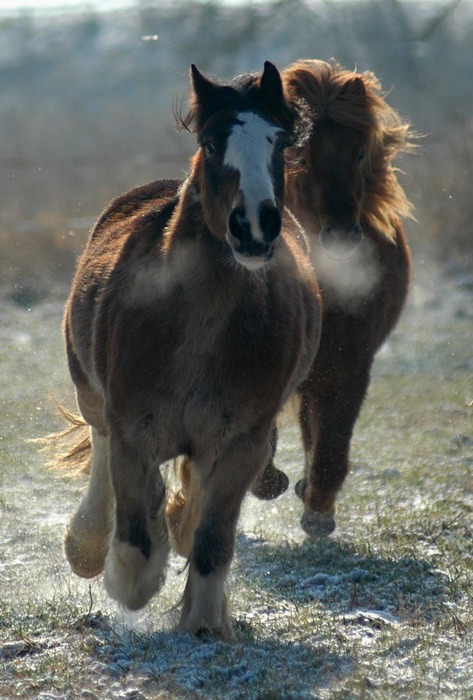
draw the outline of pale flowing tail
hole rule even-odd
[[[31,442],[38,444],[42,450],[49,458],[45,465],[48,469],[60,471],[66,476],[89,475],[91,467],[92,449],[89,425],[82,417],[55,401],[57,412],[65,421],[67,427],[39,438],[35,438]]]

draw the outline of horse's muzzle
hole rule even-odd
[[[319,236],[321,247],[330,259],[335,260],[346,260],[352,257],[355,253],[358,247],[362,242],[364,237],[362,227],[358,224],[348,226],[327,224],[321,228]]]
[[[281,216],[279,211],[274,205],[261,204],[258,210],[257,216],[251,220],[246,214],[244,206],[236,206],[230,214],[228,224],[227,241],[231,247],[237,261],[250,269],[256,269],[270,261],[273,255],[275,243],[281,231]]]
[[[257,241],[247,242],[243,243],[237,239],[228,231],[226,235],[227,241],[231,247],[235,260],[249,270],[255,270],[260,268],[267,264],[273,258],[274,247],[274,243],[261,243]]]

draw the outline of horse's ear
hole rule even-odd
[[[197,68],[194,64],[191,64],[191,80],[194,93],[200,103],[205,104],[211,103],[219,92],[220,86],[205,77]]]
[[[259,82],[259,86],[263,97],[268,104],[280,103],[284,101],[284,95],[282,81],[280,73],[274,64],[269,61],[265,61],[262,75]]]
[[[340,95],[348,95],[352,97],[356,97],[357,96],[361,97],[366,95],[366,89],[365,84],[362,78],[357,76],[349,79],[342,87],[340,91]]]

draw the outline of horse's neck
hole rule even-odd
[[[227,215],[221,210],[215,213],[219,207],[208,201],[205,207],[204,198],[200,190],[198,173],[193,172],[181,187],[179,202],[166,230],[164,238],[163,253],[172,257],[175,251],[181,250],[184,245],[194,248],[196,255],[205,260],[208,266],[214,269],[216,274],[233,275],[244,278],[243,270],[239,271],[239,266],[234,264],[233,257],[225,239]]]
[[[202,239],[204,240],[212,235],[205,221],[199,192],[193,177],[191,176],[181,185],[179,200],[177,205],[165,231],[163,239],[163,251],[166,256],[172,256],[175,250],[190,242],[196,242]]]
[[[192,293],[207,295],[212,302],[217,298],[224,303],[241,293],[241,286],[245,284],[244,270],[239,271],[238,267],[232,263],[231,254],[226,245],[211,232],[205,220],[199,192],[193,180],[190,178],[183,183],[178,204],[164,234],[162,250],[168,274],[177,276],[181,285]]]

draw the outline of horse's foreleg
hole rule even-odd
[[[96,429],[91,428],[92,458],[91,472],[87,491],[77,511],[68,524],[64,541],[66,556],[72,569],[77,575],[87,578],[91,578],[99,574],[103,570],[113,524],[114,497],[108,463],[108,437],[100,434]]]
[[[359,316],[350,314],[342,309],[334,309],[324,312],[320,347],[308,381],[300,390],[301,400],[300,420],[306,458],[304,478],[296,485],[296,492],[304,501],[305,511],[302,521],[303,528],[311,535],[330,533],[335,527],[335,500],[349,469],[349,454],[351,437],[370,381],[370,373],[375,354],[397,323],[407,295],[410,271],[410,255],[401,226],[398,226],[396,245],[382,239],[377,242],[380,265],[383,275],[376,290],[366,304]]]
[[[106,561],[105,572],[105,585],[109,595],[130,609],[135,610],[145,606],[163,584],[169,552],[168,534],[164,516],[165,496],[165,486],[158,466],[150,468],[133,447],[127,444],[117,434],[112,434],[110,441],[110,465],[116,501],[116,516],[115,531]]]
[[[364,399],[370,378],[370,370],[374,354],[373,341],[374,315],[367,310],[364,316],[357,317],[340,311],[324,313],[322,338],[317,356],[308,379],[300,389],[300,420],[305,456],[304,478],[296,485],[296,493],[304,502],[304,513],[301,523],[304,530],[311,535],[327,535],[335,529],[335,506],[336,498],[348,472],[350,443],[355,423]]]
[[[269,438],[265,439],[264,444],[257,444],[241,436],[230,449],[203,474],[203,493],[201,518],[194,535],[194,542],[189,564],[189,574],[184,594],[183,605],[179,628],[197,635],[208,634],[225,639],[233,639],[234,635],[227,609],[227,600],[225,590],[225,582],[233,556],[237,522],[242,501],[258,469],[269,459],[270,453]]]
[[[354,426],[362,404],[369,381],[369,371],[365,371],[345,382],[341,381],[331,388],[323,388],[316,383],[304,385],[301,391],[301,424],[305,454],[305,469],[304,478],[296,484],[296,493],[303,500],[305,509],[301,522],[303,529],[312,536],[321,536],[330,534],[335,528],[335,506],[337,495],[348,473],[350,443]]]

